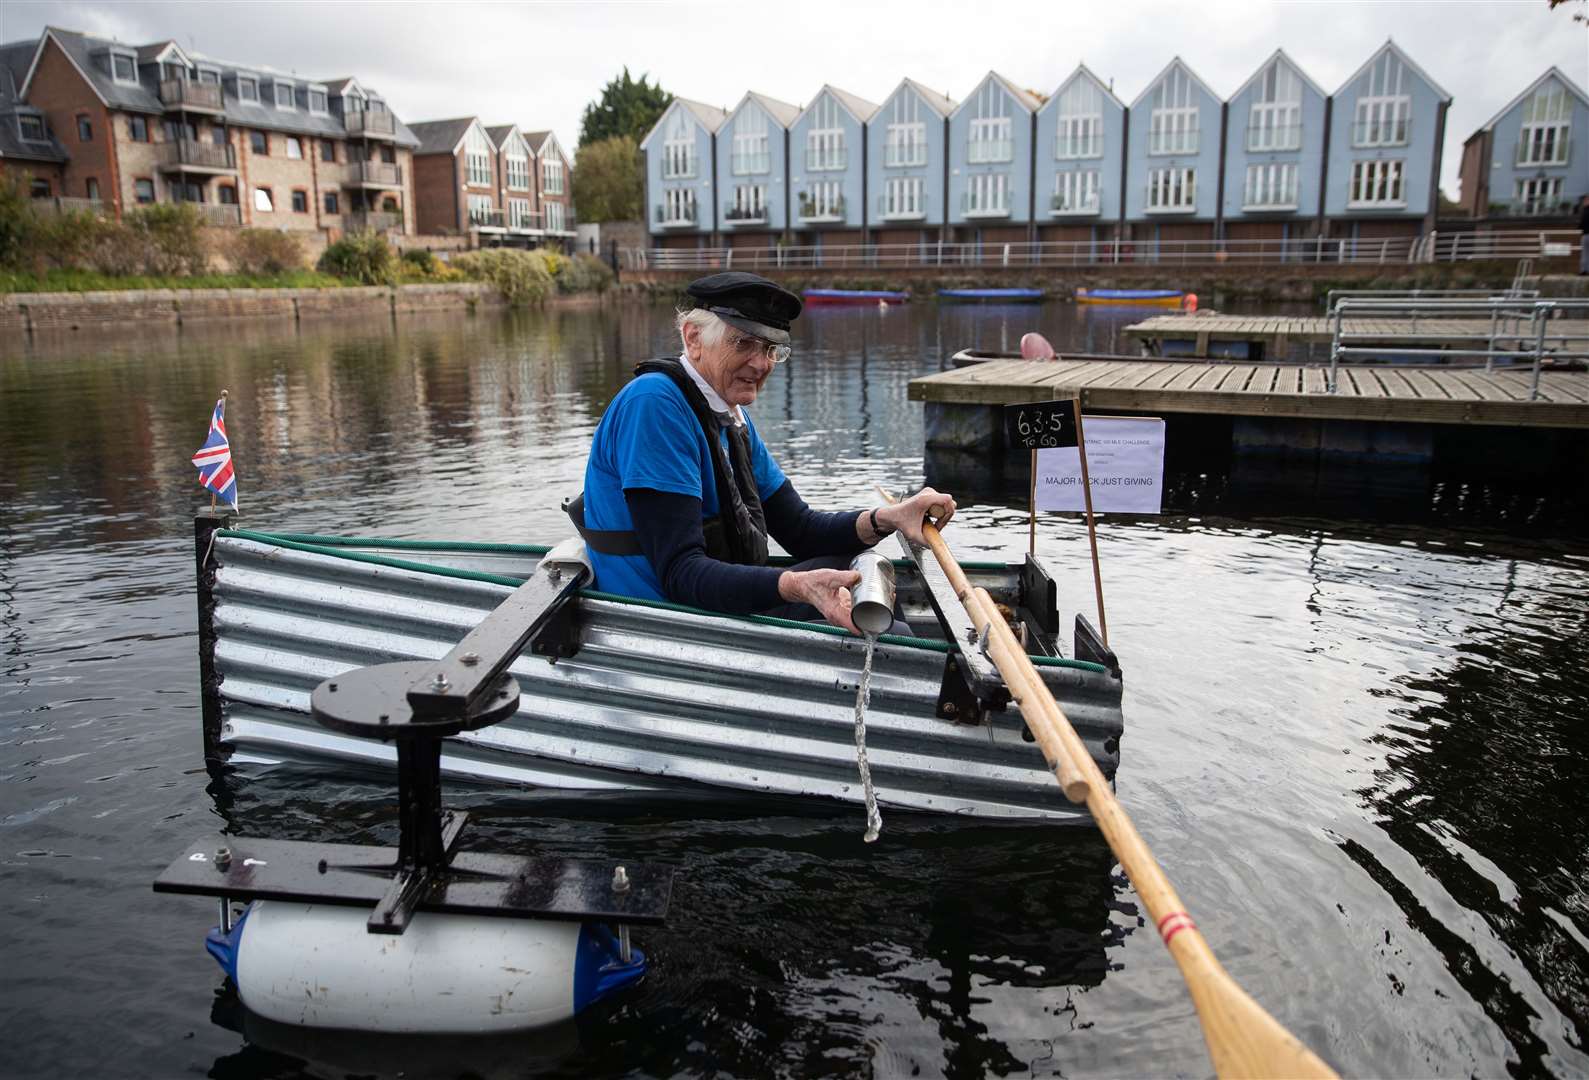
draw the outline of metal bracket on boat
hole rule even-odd
[[[950,652],[946,658],[944,672],[936,707],[936,715],[940,718],[963,724],[981,724],[986,716],[986,708],[966,679],[963,666],[958,662],[958,653]]]
[[[980,645],[981,633],[959,600],[937,560],[922,547],[912,544],[900,534],[900,545],[914,562],[945,636],[953,650],[946,665],[944,680],[945,690],[940,692],[938,716],[960,722],[980,722],[988,709],[1002,709],[1010,700],[1008,690],[996,667]],[[975,704],[975,708],[967,709],[961,688]],[[945,711],[947,705],[953,705],[952,711]]]
[[[323,681],[311,694],[311,712],[320,724],[347,734],[397,743],[400,836],[398,849],[238,838],[205,838],[172,864],[155,882],[155,891],[222,896],[233,899],[263,898],[374,907],[366,928],[373,933],[402,934],[416,910],[520,917],[652,923],[663,921],[671,891],[671,870],[644,865],[486,855],[456,851],[467,815],[442,810],[440,772],[443,738],[503,721],[518,710],[519,683],[507,669],[530,639],[550,625],[590,576],[584,567],[547,562],[439,661],[402,661],[357,669]]]

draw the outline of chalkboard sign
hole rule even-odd
[[[1029,450],[1076,446],[1078,442],[1073,400],[1063,399],[1007,405],[1004,409],[1006,447],[1012,450]]]

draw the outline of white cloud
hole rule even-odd
[[[213,56],[321,77],[352,74],[383,92],[406,121],[478,114],[489,123],[515,122],[529,129],[551,127],[572,150],[583,108],[626,63],[636,76],[645,71],[671,92],[731,108],[749,88],[802,105],[828,82],[878,102],[907,74],[959,100],[993,67],[1021,85],[1049,94],[1083,59],[1128,102],[1177,53],[1221,96],[1232,93],[1277,46],[1285,49],[1327,92],[1332,92],[1389,36],[1453,96],[1443,160],[1443,188],[1454,194],[1461,142],[1552,63],[1589,86],[1589,32],[1540,0],[1388,2],[1325,0],[1261,3],[1226,0],[1136,0],[1107,7],[1055,0],[997,5],[929,2],[812,0],[798,5],[744,2],[406,3],[184,2],[104,3],[9,1],[0,6],[0,36],[9,41],[35,35],[47,23],[141,42],[169,38]]]

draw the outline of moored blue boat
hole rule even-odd
[[[1043,290],[1032,288],[978,288],[974,289],[941,289],[936,292],[939,300],[986,302],[1023,303],[1041,301],[1044,296]]]
[[[878,290],[817,289],[806,289],[802,294],[806,305],[821,304],[851,304],[902,303],[909,300],[909,292]]]

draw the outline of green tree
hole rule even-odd
[[[636,82],[625,67],[621,75],[611,80],[604,86],[599,100],[588,104],[583,112],[579,148],[581,154],[586,146],[619,136],[628,136],[638,143],[649,131],[672,101],[672,95],[663,90],[659,84],[650,84],[645,74]]]
[[[572,192],[577,216],[580,221],[594,222],[642,219],[644,194],[643,161],[636,139],[628,135],[620,135],[582,146],[573,167]]]

